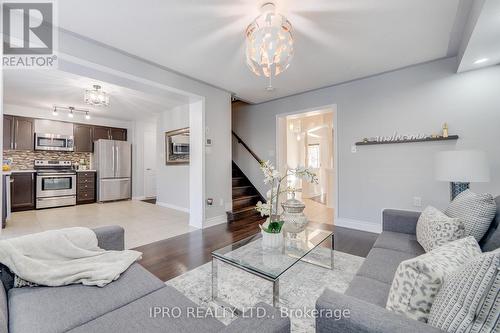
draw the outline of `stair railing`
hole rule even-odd
[[[232,135],[235,137],[239,144],[241,144],[252,156],[260,165],[263,161],[264,162],[247,144],[233,131],[232,130]]]

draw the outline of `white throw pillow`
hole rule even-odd
[[[496,250],[477,257],[447,277],[435,299],[434,303],[431,308],[428,323],[433,326],[448,332],[461,333],[469,332],[480,333],[500,332],[500,251]]]
[[[461,193],[453,200],[445,211],[445,214],[453,218],[458,218],[463,221],[465,229],[465,236],[474,236],[478,242],[480,241],[487,231],[496,214],[496,204],[492,195],[488,194],[477,194],[469,190],[466,190]]]
[[[416,236],[417,240],[427,253],[428,252],[440,246],[450,242],[464,237],[464,231],[465,231],[463,222],[459,219],[449,217],[445,214],[432,206],[428,206],[421,214],[418,220],[416,228]]]
[[[435,297],[439,290],[446,276],[454,271],[475,257],[481,254],[481,250],[476,240],[472,237],[468,237],[448,243],[420,256],[401,262],[396,271],[389,294],[386,309],[402,314],[410,318],[424,322],[427,322],[428,316]]]

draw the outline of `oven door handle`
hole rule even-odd
[[[45,175],[37,175],[37,177],[42,178],[49,178],[65,176],[70,177],[76,177],[76,174],[60,173],[53,173],[55,174]]]

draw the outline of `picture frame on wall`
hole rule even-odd
[[[184,128],[171,131],[165,132],[165,154],[166,158],[165,163],[167,165],[182,165],[189,164],[190,157],[190,149],[189,145],[190,135],[190,131],[189,127]]]

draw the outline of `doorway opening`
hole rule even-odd
[[[305,110],[279,115],[277,119],[277,164],[280,171],[285,172],[287,168],[292,169],[299,167],[307,167],[318,176],[318,184],[312,184],[293,177],[289,177],[287,185],[296,189],[296,198],[303,201],[306,205],[305,213],[311,221],[328,224],[333,224],[335,214],[337,206],[337,178],[336,139],[336,110],[335,105],[312,110]]]

